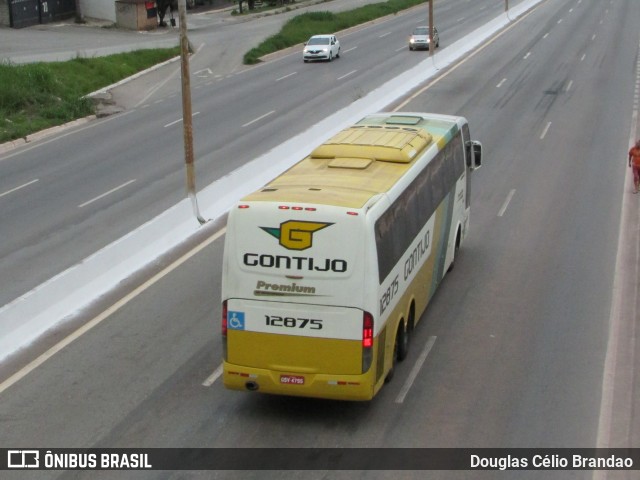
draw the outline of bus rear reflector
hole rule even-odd
[[[371,314],[365,311],[363,315],[363,319],[362,342],[363,348],[371,348],[373,345],[373,318]]]
[[[369,369],[372,363],[373,355],[374,322],[373,317],[370,313],[365,311],[363,312],[362,341],[362,373],[366,373]]]

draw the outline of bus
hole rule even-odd
[[[396,364],[407,356],[411,334],[444,275],[453,265],[457,252],[468,232],[470,206],[469,173],[481,166],[482,144],[470,139],[468,123],[464,117],[422,113],[372,113],[320,145],[307,156],[259,190],[244,197],[229,211],[223,263],[222,297],[223,384],[230,389],[285,395],[345,400],[371,400],[393,373]]]

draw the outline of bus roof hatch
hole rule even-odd
[[[410,128],[370,126],[356,126],[344,130],[313,150],[310,157],[319,159],[355,158],[398,163],[409,163],[432,142],[432,136],[421,128]]]

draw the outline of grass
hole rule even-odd
[[[94,113],[94,105],[85,95],[123,79],[156,64],[179,55],[179,47],[167,49],[152,49],[92,58],[78,58],[64,62],[27,64],[23,65],[0,64],[0,139],[0,143],[24,137],[37,131],[64,123]]]
[[[268,38],[259,45],[247,52],[244,56],[244,63],[250,65],[260,62],[260,57],[273,52],[305,42],[313,34],[330,34],[388,15],[407,9],[424,2],[424,0],[389,0],[385,2],[367,5],[353,10],[337,13],[327,12],[310,12],[294,17],[285,24],[280,32]]]

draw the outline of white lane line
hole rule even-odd
[[[37,358],[11,376],[6,380],[0,384],[0,394],[26,376],[60,351],[105,320],[167,275],[219,238],[226,232],[226,228],[222,228],[206,240],[163,269],[143,284],[133,290],[100,314],[52,347]]]
[[[121,185],[110,190],[86,202],[79,205],[78,204],[78,208],[82,208],[111,194],[135,182],[136,180],[137,179],[133,179],[126,182]]]
[[[552,123],[553,122],[548,122],[548,123],[544,129],[540,137],[541,140],[545,138],[549,130]]]
[[[271,111],[267,113],[250,121],[241,126],[243,127],[246,127],[265,118],[270,115],[271,115],[276,112],[275,111]]]
[[[504,78],[496,85],[496,88],[500,88],[507,80],[508,79]]]
[[[297,74],[297,72],[293,72],[291,73],[286,75],[282,77],[276,79],[276,83],[277,82],[290,77]]]
[[[565,92],[568,92],[571,88],[573,84],[573,81],[569,81],[565,89]]]
[[[223,365],[221,364],[216,369],[202,384],[202,386],[209,387],[222,375],[223,369]]]
[[[498,213],[498,217],[502,217],[506,211],[514,195],[516,190],[512,189],[507,196],[507,197],[501,208]]]
[[[394,403],[403,403],[403,402],[425,361],[437,338],[436,336],[430,336],[425,346],[403,386]]]
[[[532,52],[527,52],[523,58],[524,59],[526,59],[530,57],[531,53]]]
[[[165,125],[164,124],[164,128],[167,128],[183,121],[183,119],[182,117],[178,119]],[[192,114],[192,118],[200,114],[200,112],[199,111]]]
[[[586,53],[584,54],[583,54],[580,60],[580,61],[584,61],[586,57]]]
[[[10,194],[19,190],[35,183],[39,181],[39,179],[34,179],[24,184],[4,192],[0,194],[0,197],[2,197]]]
[[[358,48],[359,47],[355,46],[353,47],[348,49],[341,52],[341,54],[344,53],[350,52]]]
[[[342,76],[337,78],[337,80],[341,80],[357,72],[357,70],[354,70]]]
[[[379,38],[383,38],[391,34],[391,32],[387,32],[381,35],[379,35]]]

